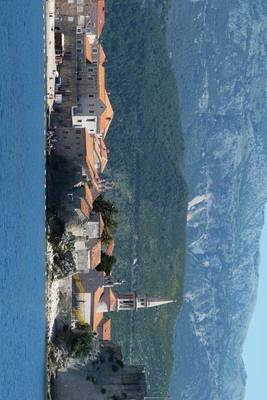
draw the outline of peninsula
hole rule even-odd
[[[113,232],[117,225],[117,207],[104,195],[117,184],[103,175],[108,162],[109,151],[106,144],[106,137],[113,118],[113,112],[109,93],[106,87],[105,70],[106,55],[101,43],[101,35],[105,21],[105,0],[82,0],[78,1],[62,0],[47,0],[46,25],[47,85],[47,265],[48,369],[49,375],[48,398],[59,399],[117,399],[128,398],[144,400],[146,393],[145,370],[143,366],[127,366],[123,363],[120,347],[111,342],[111,311],[134,311],[140,309],[162,306],[173,301],[155,296],[139,295],[136,291],[114,290],[124,282],[113,278],[112,269],[116,263]]]

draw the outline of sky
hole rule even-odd
[[[245,344],[243,355],[247,373],[248,376],[247,381],[246,395],[245,400],[267,400],[267,339],[267,205],[265,208],[265,223],[261,239],[260,250],[259,284],[258,295],[256,306]]]

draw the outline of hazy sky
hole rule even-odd
[[[246,394],[245,400],[267,400],[267,206],[265,209],[265,224],[261,239],[261,245],[260,249],[261,255],[260,269],[259,272],[260,276],[259,280],[258,299],[246,342],[243,355],[247,373],[248,374]]]

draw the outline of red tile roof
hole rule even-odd
[[[114,115],[112,107],[110,102],[109,97],[106,91],[106,89],[103,98],[101,99],[102,101],[105,105],[105,111],[100,115],[99,120],[99,130],[102,134],[106,135]]]
[[[107,246],[105,253],[109,256],[112,256],[114,249],[115,245],[115,241],[113,240],[111,240]]]
[[[109,318],[105,320],[104,320],[103,324],[102,337],[103,340],[110,341],[111,339],[111,319]]]
[[[85,216],[86,217],[89,219],[91,210],[88,204],[85,200],[85,199],[82,198],[80,204],[80,208],[82,212]]]
[[[88,62],[93,63],[93,57],[92,46],[89,42],[88,38],[87,37],[85,33],[84,36],[84,51],[86,59]]]
[[[99,214],[99,224],[100,236],[101,238],[103,233],[104,227],[104,222],[100,212]]]
[[[101,44],[99,44],[98,47],[98,63],[102,65],[103,65],[106,59],[106,56],[104,52],[103,48]]]
[[[113,293],[112,289],[109,289],[109,300],[110,310],[115,310],[117,301],[117,299],[114,293]]]
[[[92,211],[93,208],[93,199],[91,191],[87,183],[85,185],[85,199],[89,206]]]
[[[101,260],[101,241],[99,240],[92,248],[90,251],[91,251],[91,267],[94,268],[95,268],[100,264]]]
[[[97,173],[95,169],[94,154],[93,156],[94,150],[94,135],[89,134],[86,130],[85,132],[85,136],[86,150],[86,162],[89,168],[90,165],[91,170],[92,170],[95,176],[97,176]]]
[[[106,98],[105,83],[105,68],[102,63],[98,63],[98,94],[99,98],[105,106],[106,102]]]

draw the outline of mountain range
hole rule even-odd
[[[169,10],[168,27],[168,46],[179,93],[180,117],[185,146],[185,167],[189,198],[187,218],[186,273],[184,289],[184,302],[176,325],[176,357],[170,387],[171,398],[176,400],[243,400],[245,395],[246,373],[242,357],[242,351],[257,295],[260,235],[264,222],[264,208],[267,198],[267,171],[266,132],[267,122],[266,105],[267,49],[267,2],[260,0],[211,0],[173,1]]]

